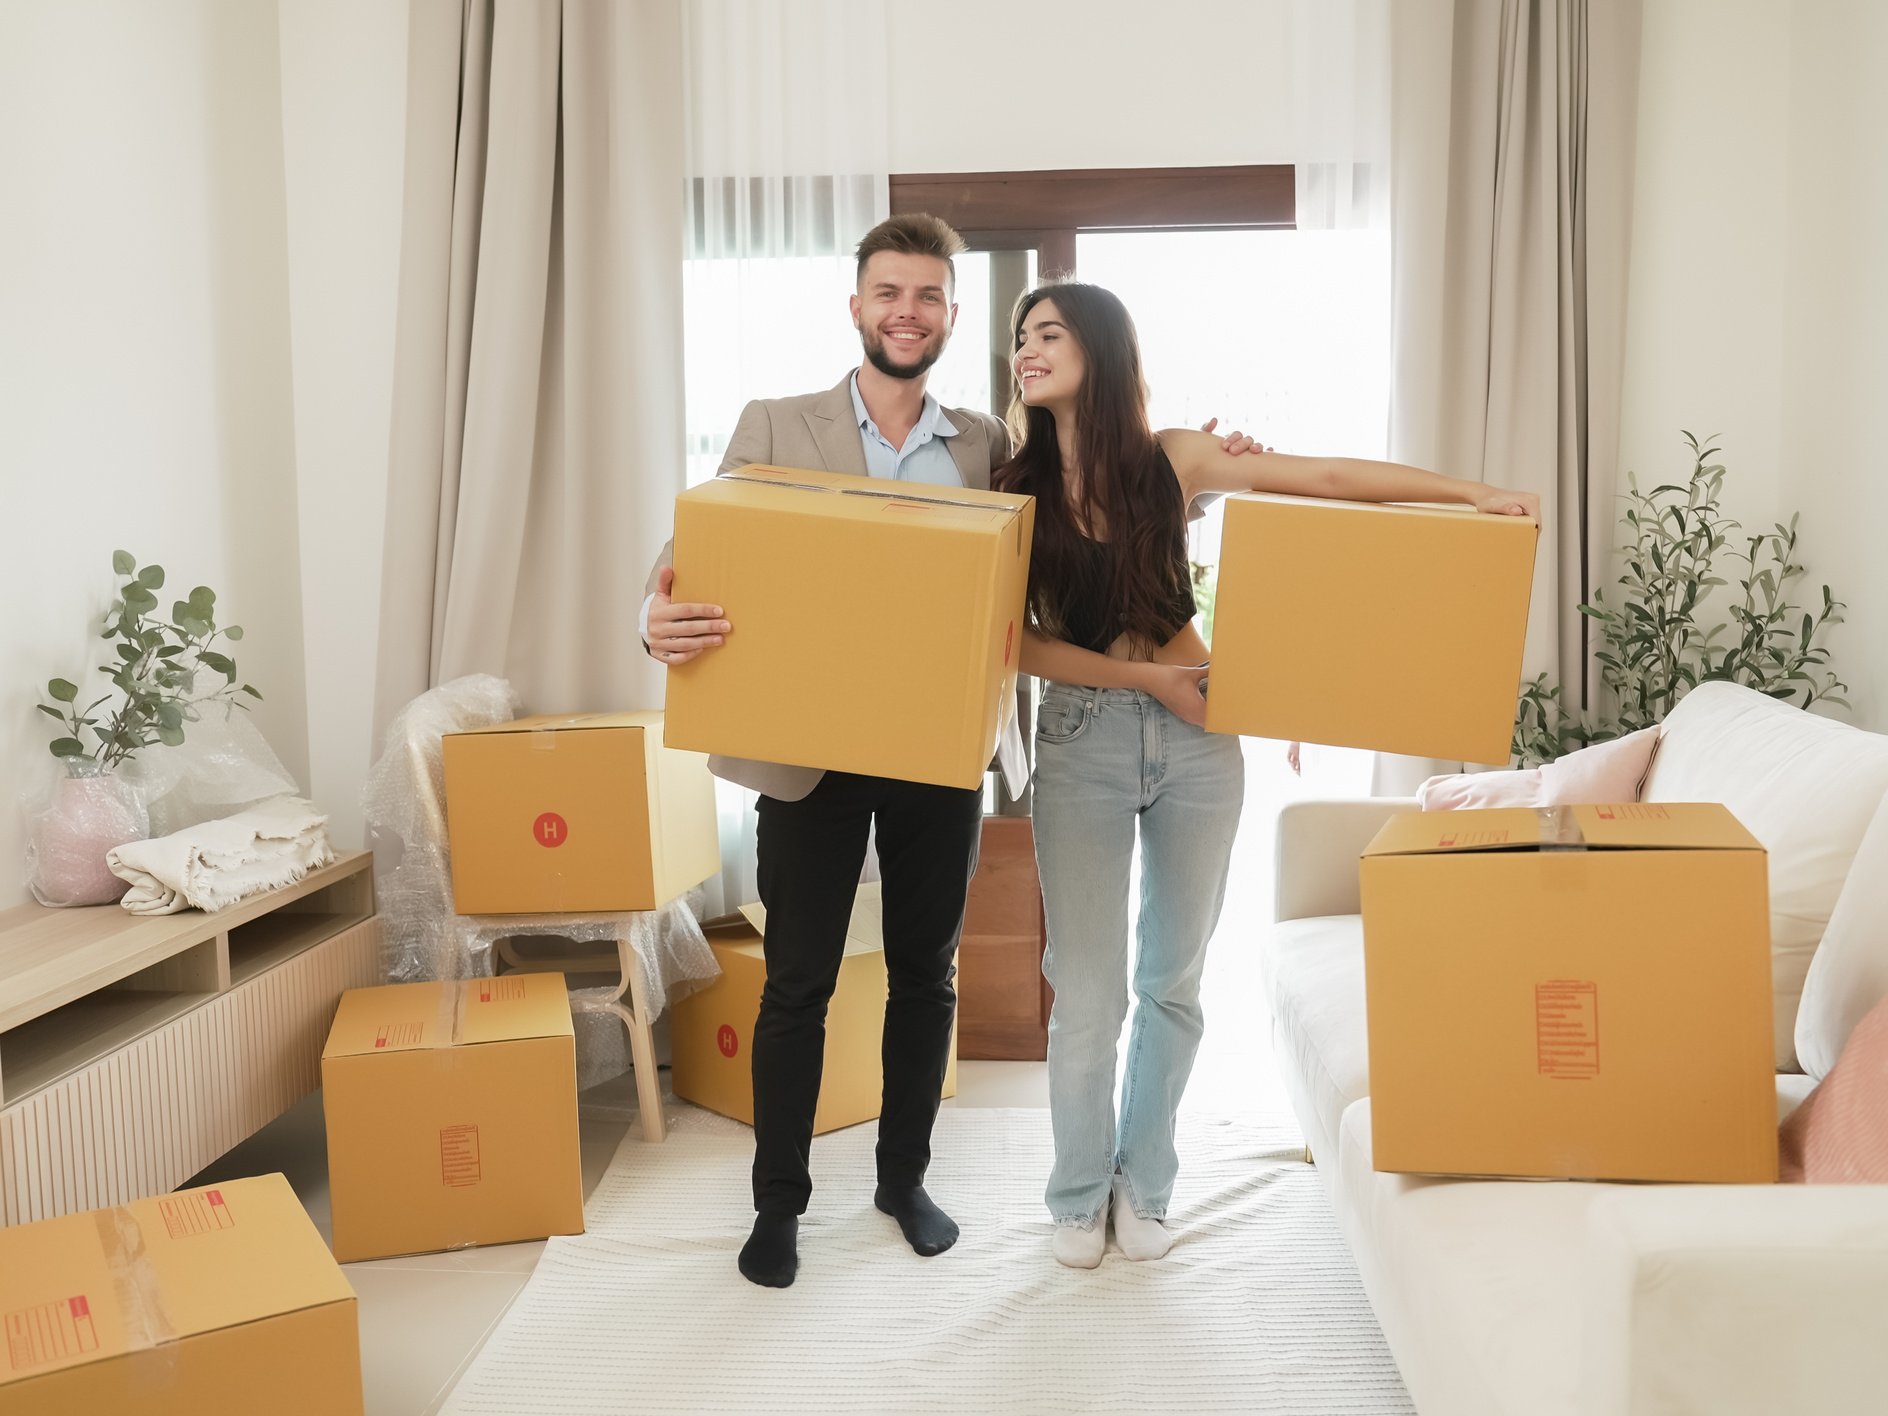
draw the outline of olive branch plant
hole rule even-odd
[[[235,659],[216,646],[218,639],[234,644],[244,637],[240,625],[217,625],[215,593],[205,585],[194,588],[186,599],[174,601],[168,620],[157,616],[157,592],[166,582],[161,565],[140,566],[127,551],[113,552],[113,573],[125,579],[104,618],[99,637],[112,643],[114,661],[97,667],[114,689],[80,708],[81,689],[71,680],[54,678],[45,687],[51,702],[36,704],[39,711],[58,721],[64,731],[49,744],[50,753],[76,771],[87,760],[98,770],[110,770],[153,742],[176,747],[185,741],[185,723],[199,721],[204,706],[218,702],[247,709],[246,697],[261,700],[262,694],[249,683],[239,684]],[[199,669],[222,676],[223,682],[209,692],[197,692]]]
[[[1842,622],[1845,605],[1823,584],[1819,609],[1803,609],[1791,601],[1791,589],[1805,569],[1798,561],[1798,515],[1764,533],[1737,535],[1743,528],[1719,509],[1726,468],[1710,460],[1720,451],[1685,432],[1694,467],[1685,482],[1661,484],[1644,493],[1629,472],[1617,601],[1599,591],[1578,609],[1598,625],[1601,643],[1594,655],[1604,692],[1602,710],[1585,717],[1568,709],[1550,675],[1540,674],[1520,692],[1512,749],[1521,766],[1536,766],[1585,744],[1611,740],[1660,722],[1684,694],[1704,681],[1732,681],[1804,708],[1820,703],[1847,708],[1846,685],[1831,671],[1823,631]],[[1718,569],[1718,558],[1725,551],[1743,567],[1731,600],[1719,617],[1706,614],[1711,592],[1732,584]]]

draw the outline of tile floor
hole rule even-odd
[[[451,1387],[528,1278],[544,1246],[539,1242],[352,1264],[345,1269],[360,1299],[367,1416],[428,1416],[439,1409]],[[1222,918],[1203,983],[1209,1024],[1185,1103],[1191,1109],[1241,1115],[1282,1114],[1290,1111],[1273,1069],[1257,968],[1257,939],[1269,917],[1273,817],[1280,802],[1332,786],[1339,764],[1321,782],[1309,761],[1310,788],[1285,770],[1282,744],[1247,741],[1248,805]],[[284,1172],[325,1236],[329,1220],[325,1144],[319,1095],[312,1096],[195,1178],[201,1183],[278,1170]],[[959,1094],[946,1106],[1047,1108],[1047,1071],[1041,1063],[968,1061],[959,1064]],[[629,1077],[584,1092],[580,1114],[586,1192],[595,1185],[635,1117],[635,1093]]]

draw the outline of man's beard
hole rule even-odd
[[[874,367],[887,376],[899,379],[916,379],[925,375],[941,356],[943,349],[942,342],[927,346],[924,353],[913,363],[905,365],[894,363],[889,357],[882,337],[876,338],[861,330],[862,345],[867,359]]]

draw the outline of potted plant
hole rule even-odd
[[[1726,469],[1710,460],[1720,450],[1684,433],[1694,464],[1688,479],[1642,491],[1629,473],[1624,543],[1617,548],[1623,565],[1616,602],[1600,592],[1578,609],[1597,624],[1602,642],[1595,653],[1604,692],[1603,709],[1585,716],[1566,710],[1559,686],[1543,673],[1522,689],[1512,750],[1520,766],[1533,767],[1586,744],[1617,738],[1660,722],[1683,695],[1701,682],[1725,679],[1806,708],[1820,702],[1847,708],[1845,685],[1831,670],[1823,632],[1841,621],[1844,604],[1823,584],[1820,607],[1812,612],[1792,602],[1789,590],[1805,569],[1797,560],[1798,517],[1763,534],[1732,536],[1742,528],[1718,508]],[[1732,588],[1717,559],[1726,549],[1742,569],[1729,602],[1714,612],[1711,591]]]
[[[217,625],[215,592],[201,585],[173,604],[168,620],[157,615],[165,574],[161,565],[140,566],[123,550],[113,553],[113,572],[125,578],[103,621],[99,637],[111,645],[112,661],[98,666],[111,689],[81,706],[80,685],[67,679],[51,679],[38,709],[61,725],[48,750],[64,767],[48,807],[40,813],[29,841],[28,882],[41,903],[52,905],[107,904],[122,895],[127,886],[110,873],[105,858],[112,847],[144,837],[149,825],[142,801],[117,770],[146,746],[182,744],[186,729],[211,703],[247,708],[245,697],[261,698],[254,686],[238,682],[237,665],[217,641],[233,644],[244,637],[240,625]]]

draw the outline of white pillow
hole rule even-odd
[[[1830,917],[1823,939],[1809,966],[1795,1027],[1796,1051],[1804,1071],[1818,1080],[1828,1075],[1858,1022],[1888,995],[1888,798],[1884,798],[1861,842],[1847,882]]]
[[[1795,1026],[1804,980],[1864,833],[1888,790],[1888,738],[1805,712],[1747,688],[1718,681],[1698,686],[1678,704],[1661,726],[1659,746],[1642,793],[1643,801],[1714,801],[1724,803],[1768,851],[1777,1063],[1779,1070],[1796,1070]]]

